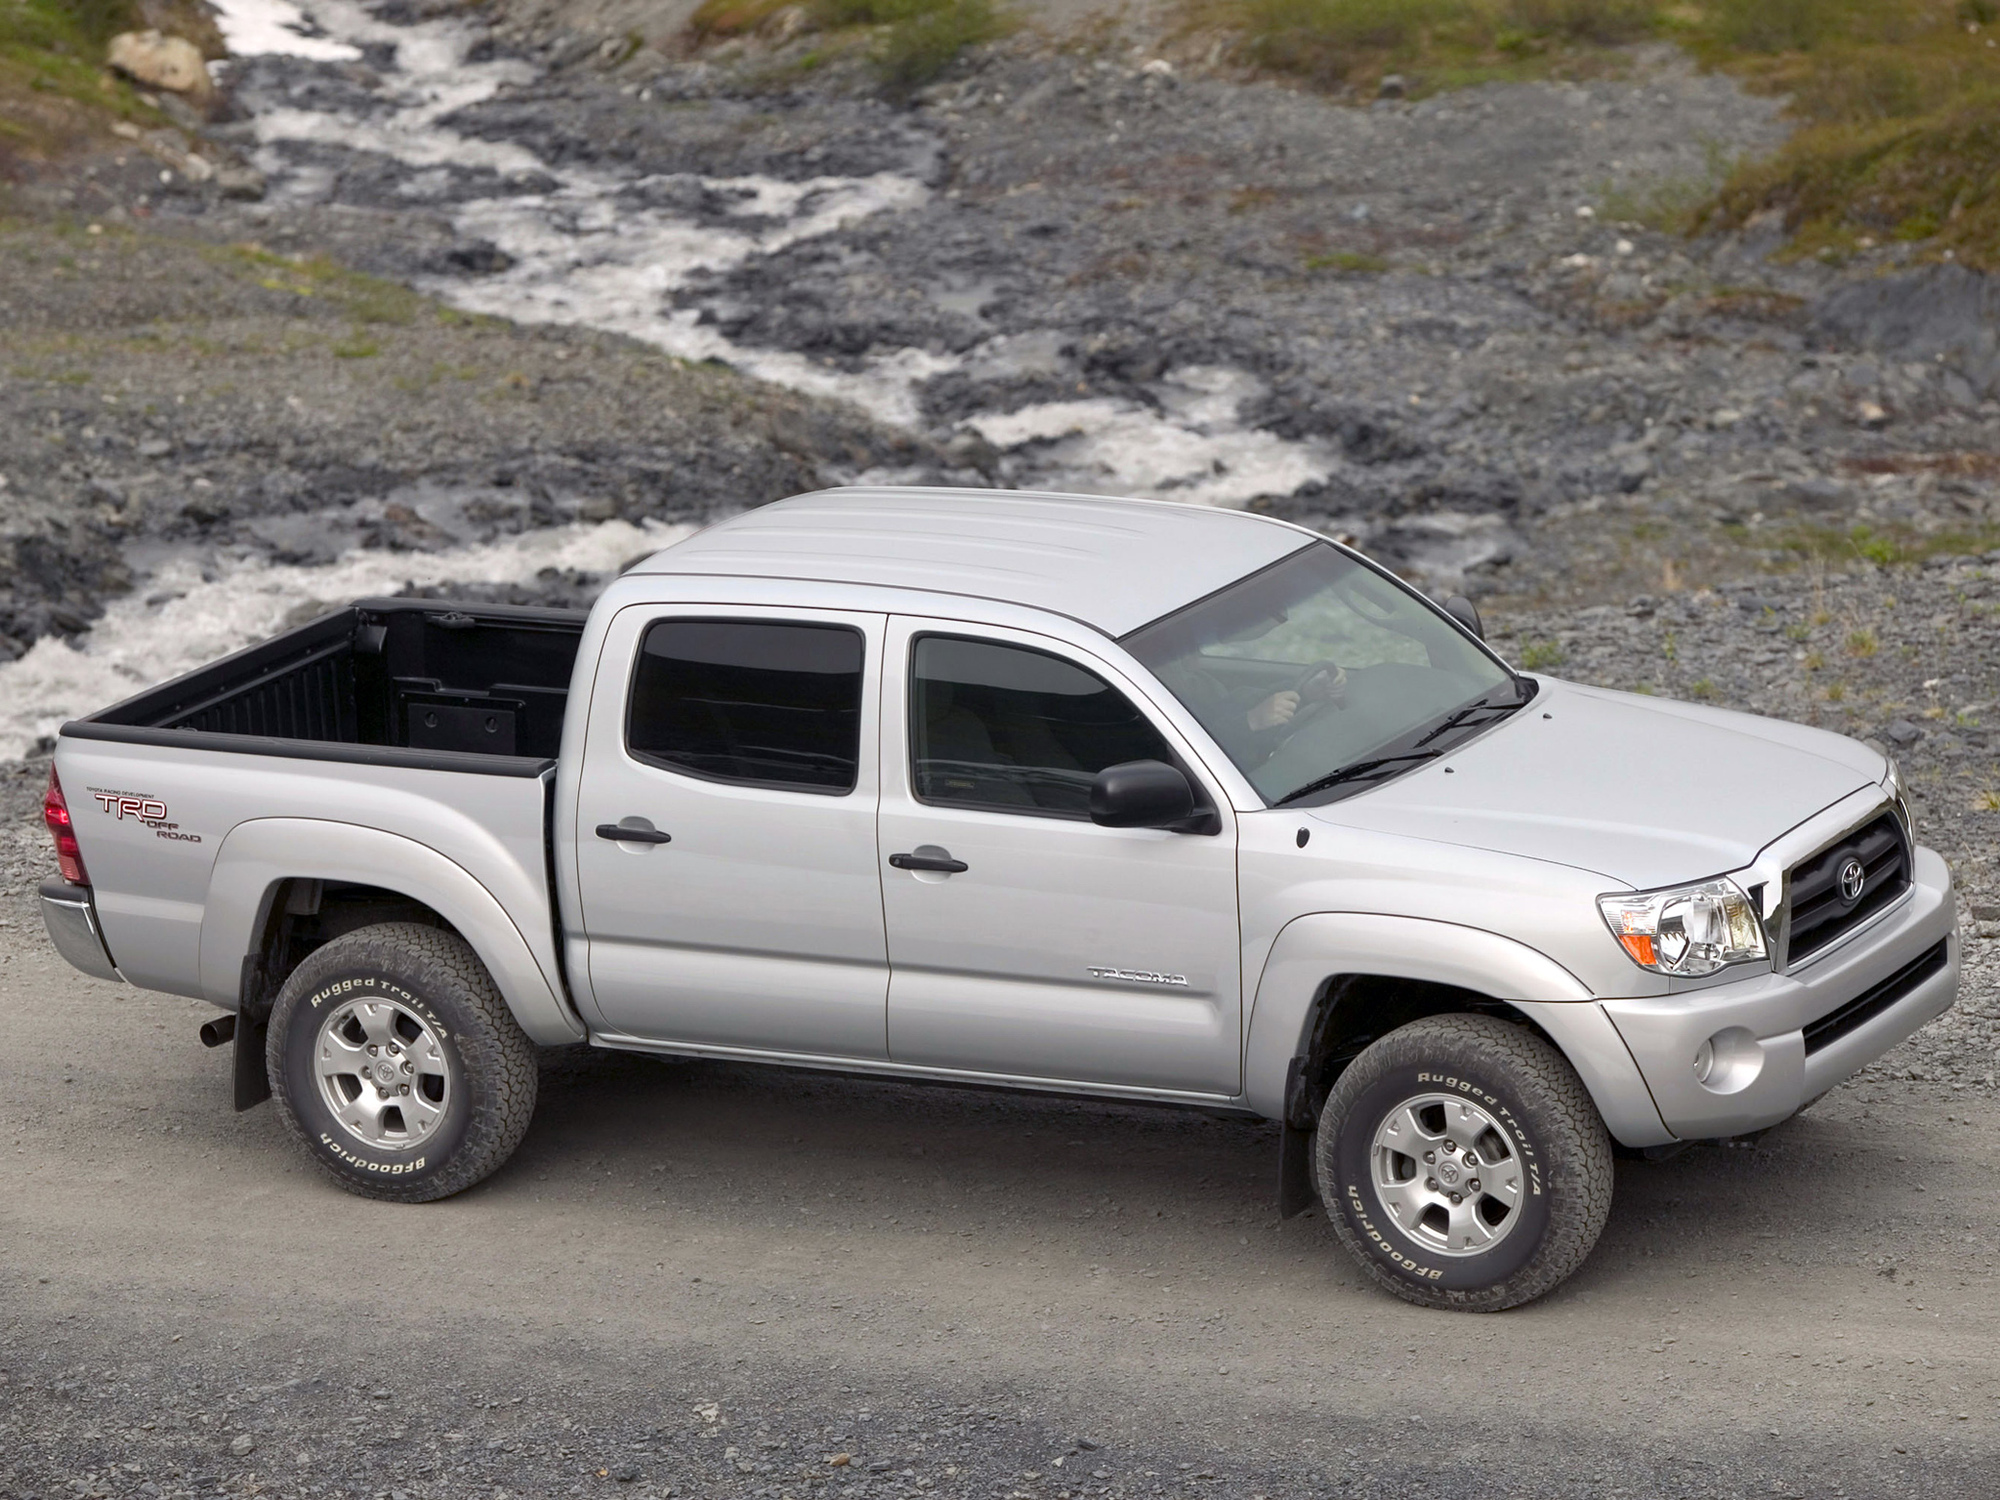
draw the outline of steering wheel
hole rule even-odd
[[[1286,726],[1286,739],[1319,718],[1329,709],[1345,707],[1344,699],[1330,697],[1313,702],[1304,702]],[[1303,701],[1306,686],[1317,675],[1323,672],[1332,680],[1338,681],[1343,674],[1340,665],[1328,659],[1309,665],[1287,690],[1299,693]]]

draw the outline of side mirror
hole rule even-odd
[[[1478,639],[1484,640],[1483,624],[1477,608],[1469,599],[1461,595],[1453,595],[1445,600],[1443,606],[1445,612]]]
[[[1109,766],[1096,775],[1089,794],[1089,811],[1093,823],[1116,828],[1171,828],[1186,824],[1195,814],[1194,792],[1185,774],[1176,767],[1156,760],[1141,760]]]

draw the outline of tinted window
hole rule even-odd
[[[634,756],[661,766],[720,780],[844,792],[854,788],[858,763],[863,646],[859,632],[843,626],[716,620],[668,620],[653,624],[644,635],[629,708],[628,745]]]
[[[934,636],[918,640],[913,660],[912,747],[916,795],[923,801],[1087,817],[1089,789],[1097,772],[1110,765],[1140,759],[1174,760],[1163,739],[1122,694],[1091,672],[1055,656],[1035,650],[961,638]]]

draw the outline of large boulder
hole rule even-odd
[[[1811,328],[1817,344],[1858,349],[1901,361],[1936,362],[1956,371],[1980,394],[2000,395],[2000,278],[1948,263],[1850,282],[1821,297],[1811,311]]]
[[[143,86],[204,98],[211,90],[211,81],[200,49],[192,42],[154,30],[122,33],[111,40],[107,60],[110,66]]]

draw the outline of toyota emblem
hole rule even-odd
[[[1865,868],[1859,859],[1851,857],[1840,868],[1838,877],[1840,893],[1844,901],[1851,905],[1859,900],[1865,887],[1866,877]]]

